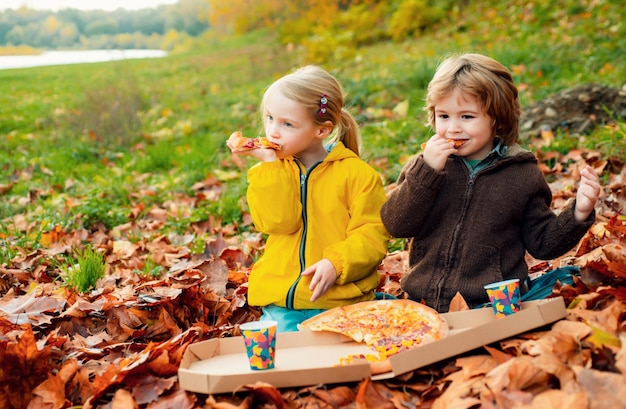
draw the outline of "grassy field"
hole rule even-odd
[[[66,231],[99,224],[109,229],[142,215],[153,206],[165,206],[171,198],[195,196],[194,184],[213,178],[217,181],[216,194],[180,211],[180,217],[170,217],[160,233],[189,231],[189,223],[213,216],[243,232],[248,227],[240,222],[245,211],[245,167],[233,163],[223,141],[236,129],[252,135],[260,132],[257,105],[264,88],[277,77],[306,62],[299,53],[276,43],[274,36],[264,31],[228,40],[205,36],[193,52],[156,59],[0,71],[0,243],[0,265],[9,262],[17,252],[39,247],[41,234],[57,226]],[[519,1],[468,6],[450,17],[448,25],[400,43],[377,44],[357,50],[328,50],[334,54],[323,66],[335,74],[344,85],[352,110],[363,127],[364,157],[378,169],[389,184],[395,180],[406,157],[414,153],[430,135],[423,110],[424,90],[438,62],[447,54],[468,51],[488,54],[511,68],[520,87],[523,106],[569,87],[591,82],[622,88],[626,74],[624,59],[626,40],[623,24],[626,8],[621,2],[567,2],[548,1],[529,5]],[[583,143],[594,145],[598,139],[606,140],[604,155],[623,151],[625,127],[623,118],[618,121],[618,133],[600,129]]]

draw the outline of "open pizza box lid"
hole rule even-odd
[[[373,353],[363,344],[354,342],[343,335],[325,332],[297,331],[277,334],[275,368],[261,371],[250,370],[242,337],[213,339],[192,344],[185,351],[178,373],[180,388],[194,392],[205,393],[220,393],[233,392],[244,385],[261,381],[269,383],[279,388],[345,382],[355,382],[371,376],[369,364],[364,360],[356,360],[354,364],[339,366],[340,358],[351,355]],[[417,347],[390,357],[392,372],[371,377],[375,379],[387,379],[513,336],[559,320],[566,316],[566,308],[562,297],[522,303],[522,311],[502,319],[495,318],[491,308],[473,310],[442,314],[451,329],[446,338]]]

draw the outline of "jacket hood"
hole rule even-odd
[[[326,145],[325,148],[329,153],[324,160],[326,162],[337,161],[349,158],[358,158],[358,155],[351,150],[346,147],[342,142],[337,142],[335,143]]]

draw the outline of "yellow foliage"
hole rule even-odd
[[[57,18],[53,15],[51,15],[45,20],[43,28],[43,33],[46,35],[50,35],[54,34],[58,32],[61,26],[61,24]]]
[[[346,58],[354,57],[354,49],[360,46],[371,44],[390,38],[400,40],[440,20],[446,14],[443,10],[423,0],[296,0],[232,0],[227,2],[222,0],[208,0],[210,4],[209,21],[214,29],[228,33],[241,34],[261,28],[278,29],[279,39],[282,43],[300,45],[307,62],[325,62],[329,57]]]
[[[266,0],[262,1],[252,0],[231,0],[227,1],[219,0],[208,0],[210,8],[209,21],[212,26],[218,30],[240,34],[259,28],[275,26],[275,19],[279,14],[285,10],[284,4],[285,0]]]
[[[41,54],[41,51],[34,48],[30,46],[23,45],[17,46],[12,46],[4,46],[0,47],[0,56],[17,55],[37,55]]]
[[[396,10],[392,15],[388,23],[388,33],[392,39],[399,41],[411,35],[420,31],[425,27],[438,21],[445,16],[445,12],[435,6],[431,6],[426,0],[403,0],[398,6]]]

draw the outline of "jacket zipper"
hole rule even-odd
[[[302,206],[302,215],[303,227],[300,242],[299,254],[300,270],[302,272],[304,271],[306,264],[305,257],[306,239],[308,227],[307,207],[306,202],[308,191],[308,180],[310,175],[314,168],[318,166],[322,161],[315,163],[304,175],[302,172],[302,166],[300,162],[296,160],[299,166],[300,176],[300,198]],[[291,285],[288,291],[286,301],[286,308],[294,309],[295,292],[298,284],[303,276],[299,275],[292,285]]]
[[[435,302],[435,309],[439,311],[439,305],[441,297],[441,293],[443,289],[444,283],[449,271],[452,261],[452,255],[458,238],[458,234],[462,224],[462,220],[464,219],[466,206],[465,206],[459,222],[455,226],[454,230],[448,251],[448,257],[446,263],[445,273],[442,275],[437,284],[437,292]],[[465,195],[465,204],[469,200],[477,173],[469,172],[469,176],[468,185]]]

